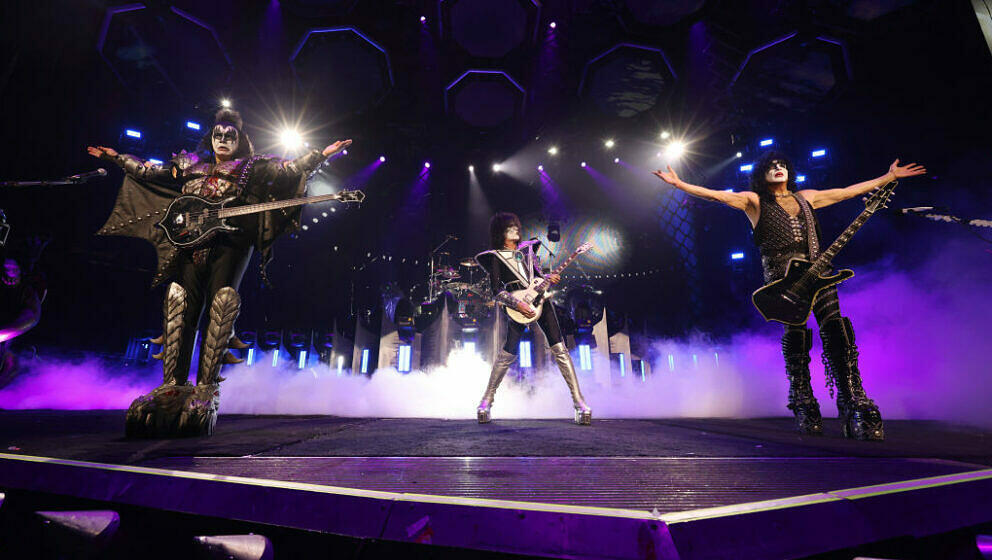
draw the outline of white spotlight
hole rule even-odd
[[[225,98],[220,101],[222,107],[226,108],[230,108],[232,106],[232,102],[228,99]]]
[[[585,161],[584,161],[580,163],[580,167],[585,168],[587,165]]]
[[[742,152],[738,152],[740,151],[736,152],[736,158],[741,158],[742,156]]]
[[[607,149],[612,149],[615,145],[615,141],[612,139],[607,139],[604,144]]]
[[[538,164],[537,169],[539,172],[543,172],[544,170],[544,169],[543,165],[539,165]]]
[[[557,155],[558,151],[558,149],[556,146],[552,146],[547,150],[549,155]]]
[[[672,134],[668,131],[662,131],[660,135],[661,139],[666,140],[664,139],[668,139],[671,135]]]
[[[494,172],[499,172],[501,169],[501,165],[498,163],[494,163],[492,166],[493,173]]]
[[[620,162],[620,158],[618,157],[613,160],[615,164],[619,164]]]
[[[468,167],[468,171],[470,172],[474,172],[474,165],[469,165]]]
[[[303,144],[303,139],[299,132],[293,129],[284,129],[280,135],[280,141],[283,145],[283,146],[289,150],[298,150]]]
[[[665,150],[665,154],[668,159],[673,160],[680,158],[684,154],[685,150],[685,144],[680,141],[673,141],[668,144]]]

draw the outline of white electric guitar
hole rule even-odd
[[[543,303],[551,283],[547,278],[536,277],[531,281],[531,285],[525,289],[518,290],[511,292],[514,297],[529,304],[534,308],[536,313],[533,317],[528,317],[515,308],[505,307],[506,311],[509,317],[514,321],[521,324],[529,324],[538,320],[541,316]],[[576,249],[574,253],[553,270],[550,274],[559,274],[564,270],[580,255],[588,251],[594,247],[591,242],[585,242]]]

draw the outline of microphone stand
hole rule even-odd
[[[67,178],[52,180],[17,181],[0,181],[0,187],[36,187],[61,186],[80,183],[84,181],[75,181]]]

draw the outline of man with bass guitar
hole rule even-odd
[[[160,262],[152,286],[173,278],[166,291],[162,337],[153,341],[162,344],[163,385],[134,401],[128,413],[127,428],[128,435],[147,436],[207,435],[212,432],[216,416],[221,364],[238,361],[227,349],[245,347],[233,335],[233,324],[241,308],[237,290],[254,248],[261,252],[261,275],[265,280],[265,266],[271,258],[271,245],[278,236],[298,227],[299,211],[273,210],[240,219],[239,228],[206,239],[198,247],[177,247],[156,222],[164,219],[172,202],[182,195],[194,195],[208,201],[231,199],[248,204],[268,203],[303,195],[307,179],[327,157],[351,145],[351,140],[338,141],[322,149],[313,149],[293,160],[255,155],[240,114],[230,109],[221,109],[194,153],[183,151],[164,164],[152,164],[101,145],[87,148],[90,155],[118,164],[127,174],[111,216],[98,234],[132,236],[149,240],[156,248]],[[195,387],[187,384],[196,333],[202,314],[206,314]],[[175,221],[196,219],[193,214],[179,214]]]
[[[771,151],[764,154],[753,166],[750,192],[734,192],[710,189],[685,183],[669,165],[667,171],[654,171],[656,176],[690,195],[717,202],[745,212],[754,230],[754,240],[760,251],[766,286],[784,278],[790,273],[790,267],[799,264],[794,259],[812,260],[818,256],[822,245],[819,225],[813,210],[863,195],[903,178],[924,174],[927,170],[916,164],[901,166],[898,159],[891,164],[887,173],[880,177],[841,188],[797,191],[795,168],[782,153]],[[828,378],[837,388],[837,405],[845,437],[861,440],[884,440],[884,427],[877,405],[866,395],[858,366],[858,353],[851,321],[841,315],[836,287],[830,286],[813,294],[811,301],[824,347],[823,361]],[[809,367],[812,334],[803,320],[785,322],[782,346],[790,386],[788,408],[794,412],[797,429],[802,433],[816,435],[822,434],[822,421],[819,405],[812,392]]]

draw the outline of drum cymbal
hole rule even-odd
[[[473,267],[478,267],[479,265],[474,258],[469,257],[458,261],[461,266],[472,268]]]
[[[451,280],[460,278],[460,274],[454,268],[446,267],[442,267],[435,270],[434,275],[436,277]]]

